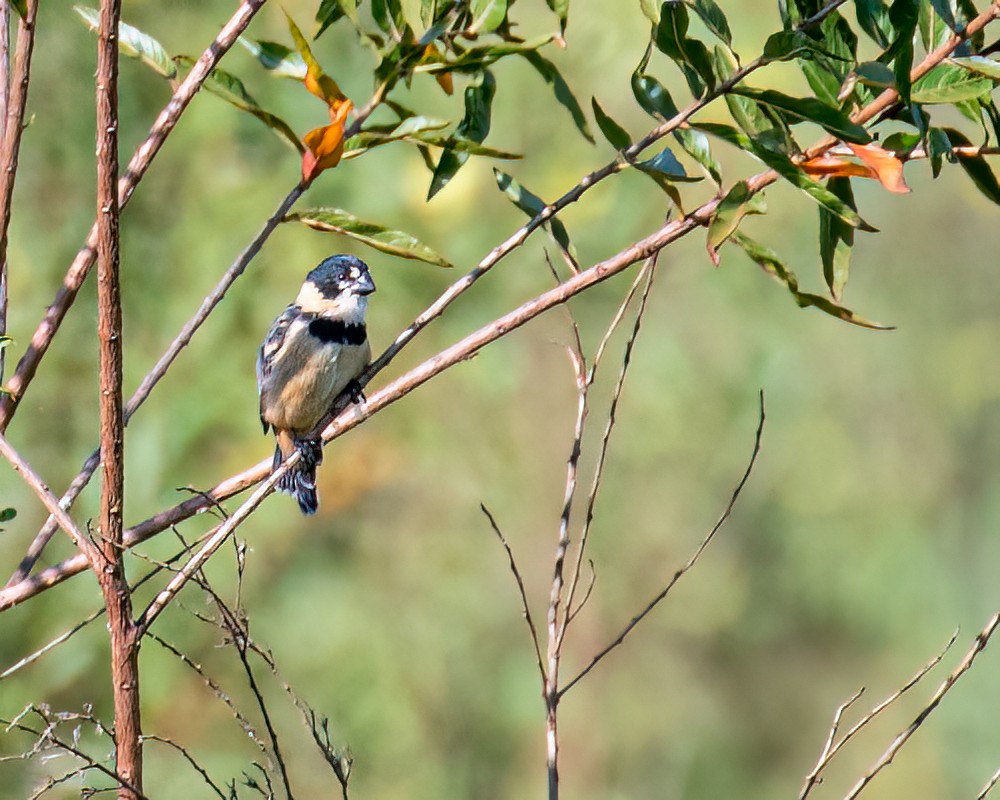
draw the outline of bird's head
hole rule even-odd
[[[326,259],[307,274],[306,283],[312,283],[325,299],[332,300],[347,295],[365,296],[373,293],[376,288],[366,264],[357,257],[350,255],[334,255]]]

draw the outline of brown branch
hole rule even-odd
[[[324,441],[329,441],[352,429],[376,412],[396,401],[441,372],[470,357],[483,347],[573,296],[618,273],[709,222],[720,201],[718,197],[708,201],[682,218],[668,223],[646,238],[634,243],[617,254],[566,280],[563,284],[529,301],[419,365],[369,397],[363,408],[353,407],[338,416],[323,432]],[[130,547],[208,508],[212,503],[224,500],[261,481],[268,473],[271,461],[267,459],[223,481],[206,494],[212,498],[193,497],[138,524],[125,532],[125,545]],[[501,250],[505,253],[522,242],[529,232],[554,213],[544,211],[495,250],[474,270],[455,283],[402,333],[362,376],[365,383],[397,354],[400,349],[485,271],[484,266],[495,263]],[[0,591],[0,612],[86,569],[85,559],[74,556]],[[922,76],[951,53],[963,39],[953,35],[946,43],[925,58],[912,72],[914,78]],[[895,91],[887,90],[853,118],[859,122],[867,122],[895,99]],[[981,31],[1000,11],[996,1],[991,9],[970,22],[964,32],[966,37]],[[768,170],[747,179],[751,192],[757,192],[779,179],[773,171]],[[549,207],[557,209],[574,201],[593,183],[593,172],[561,200]],[[836,143],[826,138],[807,152],[810,157],[823,153]]]
[[[895,756],[938,705],[944,697],[964,674],[971,668],[977,656],[984,650],[992,636],[1000,625],[1000,611],[992,617],[984,628],[976,637],[974,643],[961,662],[939,687],[929,702],[911,723],[897,735],[887,749],[868,772],[860,779],[846,796],[844,800],[854,800],[867,786],[879,772],[890,764]]]
[[[6,333],[9,296],[9,283],[7,249],[13,190],[17,171],[21,137],[23,131],[34,39],[38,0],[27,0],[25,18],[19,18],[13,77],[9,73],[9,38],[10,2],[2,2],[3,19],[0,23],[0,76],[2,134],[0,142],[0,336]],[[3,382],[6,349],[0,347],[0,386]]]
[[[151,734],[147,734],[142,737],[143,741],[153,741],[161,743],[177,751],[202,778],[203,780],[221,800],[227,800],[227,796],[223,792],[212,780],[206,769],[194,758],[188,750],[181,745],[166,737]]]
[[[230,266],[152,368],[146,375],[125,406],[125,421],[126,425],[162,378],[181,352],[190,342],[194,335],[221,301],[233,284],[243,273],[308,185],[300,182],[289,192],[253,239]],[[50,518],[35,537],[18,567],[7,582],[8,587],[19,583],[27,577],[56,530],[56,522]],[[71,506],[89,482],[100,463],[100,449],[91,454],[64,494],[61,503],[66,507]],[[364,122],[383,100],[386,86],[383,82],[376,90],[366,105],[358,111],[344,136],[353,136],[359,131]]]
[[[976,800],[984,800],[987,796],[998,783],[1000,783],[1000,767],[993,774],[988,782],[984,786],[976,798]]]
[[[234,43],[266,0],[243,0],[238,9],[194,65],[161,112],[143,143],[137,148],[118,184],[118,201],[121,208],[125,207],[158,151],[188,105],[218,62]],[[95,261],[98,224],[96,220],[85,243],[74,259],[53,302],[47,309],[7,386],[11,394],[0,397],[0,432],[5,430],[37,368]]]
[[[593,657],[588,665],[584,668],[560,690],[560,696],[564,695],[581,680],[610,653],[623,643],[632,630],[650,614],[669,593],[680,579],[693,567],[714,537],[728,519],[754,468],[760,449],[765,419],[764,396],[762,390],[759,396],[759,422],[755,435],[753,449],[749,462],[743,475],[733,492],[726,508],[714,526],[704,538],[686,563],[676,571],[664,588],[636,615],[630,621],[614,639]]]
[[[131,596],[124,569],[123,524],[124,500],[124,448],[122,307],[120,273],[120,211],[118,195],[118,72],[118,29],[122,0],[100,0],[96,90],[97,125],[97,282],[101,452],[104,465],[99,517],[103,563],[96,571],[106,606],[111,649],[111,673],[114,703],[116,773],[121,777],[118,800],[137,800],[142,793],[142,738],[139,695],[138,632],[132,621]]]
[[[935,656],[903,685],[868,712],[837,742],[836,735],[842,715],[864,692],[864,688],[860,689],[855,695],[839,707],[834,717],[827,741],[814,769],[807,777],[799,796],[799,800],[805,800],[814,786],[822,781],[821,773],[841,748],[896,700],[913,687],[940,662],[956,641],[958,633],[956,631],[940,653]]]

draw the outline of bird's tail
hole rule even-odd
[[[316,488],[316,468],[322,461],[322,446],[318,440],[298,439],[283,431],[278,434],[272,468],[272,472],[278,469],[287,457],[297,450],[301,455],[296,464],[286,471],[276,484],[276,489],[295,498],[303,514],[311,515],[317,512],[318,500]]]

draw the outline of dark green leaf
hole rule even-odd
[[[732,43],[732,35],[725,15],[714,0],[686,0],[689,6],[701,19],[710,32],[730,47]]]
[[[536,51],[528,51],[521,54],[539,73],[553,89],[557,101],[569,111],[578,129],[585,138],[592,143],[595,141],[582,109],[569,87],[554,64]]]
[[[489,71],[483,71],[476,82],[468,86],[465,91],[465,116],[456,131],[456,137],[480,143],[486,138],[490,128],[492,102],[496,88],[495,80]],[[468,153],[449,146],[442,153],[434,172],[428,194],[428,200],[447,185],[468,158]]]
[[[955,103],[978,98],[992,90],[993,84],[991,80],[961,67],[945,63],[936,66],[913,84],[911,94],[912,100],[917,103],[927,104],[944,103]]]
[[[546,203],[539,197],[522,186],[511,176],[495,168],[494,169],[497,185],[514,204],[518,208],[530,218],[534,218],[544,210]],[[563,250],[575,258],[575,252],[564,224],[556,217],[552,217],[544,223],[555,240]]]
[[[791,162],[788,157],[760,146],[755,146],[753,150],[754,154],[780,175],[801,190],[815,201],[852,227],[872,232],[876,230],[862,219],[857,212],[825,187],[815,181],[803,170]]]
[[[820,206],[820,227],[819,238],[821,259],[825,279],[833,299],[839,301],[844,287],[848,279],[851,253],[854,244],[855,230],[825,208]],[[827,188],[847,205],[856,210],[856,206],[849,177],[831,177],[827,183]]]
[[[752,136],[757,135],[774,127],[771,121],[756,102],[748,98],[728,92],[724,96],[730,113],[741,128]],[[721,80],[727,80],[735,73],[738,68],[735,58],[730,51],[720,47],[716,47],[714,53],[715,68]]]
[[[745,216],[749,214],[761,214],[767,212],[761,195],[750,192],[747,181],[740,181],[733,186],[720,202],[709,223],[707,237],[707,250],[714,265],[718,266],[720,262],[718,248],[735,232]]]
[[[896,38],[886,53],[894,57],[893,65],[896,88],[903,103],[908,105],[911,101],[911,83],[910,74],[912,67],[914,52],[913,40],[919,17],[919,0],[894,0],[888,12],[890,21],[896,32]]]
[[[371,10],[372,16],[379,28],[396,41],[402,41],[403,33],[407,28],[402,3],[397,0],[371,0]]]
[[[470,10],[472,17],[467,30],[476,33],[487,33],[495,31],[505,20],[507,13],[507,0],[470,0]]]
[[[738,230],[731,237],[732,241],[741,247],[747,255],[765,271],[788,289],[796,303],[802,308],[815,307],[828,314],[844,321],[863,327],[880,330],[892,330],[893,326],[887,326],[864,319],[851,311],[824,297],[800,291],[796,276],[773,250],[747,236]]]
[[[351,20],[355,25],[359,24],[357,8],[361,0],[322,0],[315,16],[316,32],[313,38],[317,39],[333,24],[345,16]]]
[[[631,138],[627,131],[606,113],[595,98],[592,98],[592,108],[599,128],[610,144],[617,150],[623,150],[629,147],[632,143]]]
[[[808,59],[800,58],[799,65],[815,95],[822,101],[832,106],[839,106],[841,88],[856,60],[857,36],[843,17],[835,11],[825,17],[819,27],[819,37]]]
[[[717,137],[738,148],[748,152],[752,152],[754,148],[754,144],[748,136],[732,126],[718,123],[698,122],[692,125],[700,130]]]
[[[887,8],[882,0],[855,0],[855,12],[860,26],[876,43],[881,48],[886,49],[891,41],[892,31]]]
[[[933,177],[937,179],[943,164],[943,158],[951,156],[952,150],[952,146],[951,141],[947,133],[941,128],[932,127],[929,131],[927,139],[928,147],[928,153],[931,164]]]
[[[852,143],[865,144],[871,142],[871,137],[863,127],[851,121],[845,113],[814,98],[794,98],[773,90],[758,90],[747,87],[737,86],[731,91],[755,100],[798,118],[816,123],[836,137]]]
[[[649,175],[659,182],[663,181],[674,182],[696,182],[704,179],[697,177],[688,176],[683,166],[669,148],[664,148],[655,157],[633,164],[636,168]]]
[[[930,3],[934,10],[952,32],[957,33],[961,33],[961,28],[958,23],[956,18],[957,14],[957,4],[952,0],[930,0]]]
[[[283,222],[299,222],[316,230],[344,235],[361,242],[381,252],[407,259],[417,260],[443,267],[453,266],[428,246],[409,234],[361,220],[352,214],[341,209],[324,207],[311,209],[289,214],[284,217]]]
[[[985,157],[980,155],[972,156],[956,154],[959,163],[983,195],[996,204],[1000,204],[1000,184]],[[972,142],[960,132],[951,128],[943,129],[954,147],[967,147],[972,146]]]
[[[552,11],[556,14],[560,21],[560,30],[564,34],[568,18],[569,0],[546,0],[547,4]]]
[[[156,39],[123,22],[118,23],[118,47],[122,54],[146,64],[163,77],[170,79],[176,75],[176,67],[164,48]],[[95,9],[82,6],[73,6],[76,12],[92,30],[97,31],[99,27],[99,12]]]
[[[26,18],[28,13],[27,8],[26,0],[11,0],[11,5],[19,16],[22,19]]]
[[[8,507],[0,509],[0,523],[10,522],[17,517],[17,511],[13,508]]]
[[[918,24],[922,42],[926,50],[930,51],[941,45],[950,37],[952,30],[946,19],[934,11],[933,7],[941,5],[950,5],[946,12],[947,17],[953,20],[956,8],[949,0],[939,4],[939,0],[930,0],[930,3],[920,3]]]
[[[279,43],[262,40],[253,40],[240,36],[239,41],[258,61],[264,68],[271,72],[277,77],[283,77],[301,81],[305,80],[307,73],[307,66],[302,56],[298,52]]]
[[[968,22],[978,16],[978,12],[973,1],[974,0],[958,0],[958,7],[961,13],[959,23],[964,29]],[[968,44],[971,45],[971,52],[978,53],[983,49],[985,37],[984,29],[981,29],[968,40]]]
[[[9,336],[5,335],[0,335],[0,350],[1,350],[8,346],[13,342],[13,338]]]
[[[535,51],[554,40],[554,34],[549,34],[521,42],[517,41],[495,43],[469,48],[458,57],[450,61],[445,60],[421,64],[413,71],[431,73],[460,71],[464,72],[477,71],[496,62],[503,57],[514,54],[522,54]]]
[[[669,120],[678,114],[678,110],[666,88],[654,77],[637,73],[633,73],[631,81],[633,93],[642,108],[653,117],[663,121]]]
[[[685,76],[692,94],[697,97],[703,96],[706,84],[709,89],[714,89],[716,80],[709,53],[703,42],[687,36],[689,20],[686,7],[683,3],[667,0],[661,8],[660,19],[655,31],[654,38],[657,47],[680,67]]]

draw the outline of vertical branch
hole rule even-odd
[[[7,244],[13,188],[16,174],[29,80],[38,0],[27,0],[25,17],[19,20],[13,82],[9,73],[9,33],[10,11],[9,0],[0,0],[0,110],[3,114],[0,118],[0,214],[0,336],[6,332],[9,289],[8,284]],[[5,348],[0,348],[0,385],[3,381]]]
[[[104,564],[98,575],[107,608],[110,636],[115,719],[116,771],[122,780],[118,792],[119,800],[137,800],[142,790],[141,731],[139,707],[138,632],[132,621],[130,591],[124,574],[123,520],[124,479],[122,371],[122,313],[119,269],[118,130],[118,48],[117,35],[121,0],[101,0],[96,94],[97,118],[98,335],[100,350],[100,416],[101,448],[104,467],[99,519]]]

